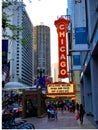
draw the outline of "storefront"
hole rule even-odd
[[[42,93],[40,89],[34,89],[32,90],[23,90],[22,98],[23,102],[23,107],[22,116],[23,118],[27,117],[31,117],[35,116],[40,117],[45,114],[46,114],[46,107],[44,95]]]

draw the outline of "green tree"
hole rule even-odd
[[[14,33],[15,31],[22,31],[23,29],[23,27],[18,27],[15,25],[10,24],[10,20],[8,19],[12,16],[7,14],[6,14],[4,10],[5,9],[10,7],[8,6],[12,6],[10,5],[15,6],[17,2],[18,1],[10,2],[10,0],[3,0],[2,3],[2,36],[8,38],[9,39],[16,40],[19,34]],[[7,34],[6,33],[6,29],[9,28],[13,33],[12,33],[13,35],[12,36]],[[22,44],[25,45],[26,45],[25,39],[21,39]]]

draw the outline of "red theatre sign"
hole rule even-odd
[[[67,78],[68,77],[67,68],[67,54],[66,39],[66,33],[68,29],[67,30],[68,26],[68,25],[70,21],[63,18],[60,18],[54,22],[55,26],[57,27],[58,39],[58,48],[59,62],[59,76],[57,77],[62,78]]]

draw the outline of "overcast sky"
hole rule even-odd
[[[57,44],[58,44],[57,38],[57,34],[55,24],[54,26],[54,21],[57,20],[57,16],[66,15],[67,4],[67,0],[31,0],[33,2],[29,2],[30,0],[24,0],[24,2],[26,5],[26,9],[31,20],[33,25],[36,26],[36,25],[40,25],[40,23],[44,23],[42,24],[49,26],[51,31],[50,34],[51,32],[50,36],[51,34],[51,63],[59,62],[58,61],[58,48]]]

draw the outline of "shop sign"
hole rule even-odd
[[[71,84],[52,84],[48,85],[47,89],[48,87],[48,94],[51,94],[49,93],[54,94],[67,93],[74,93],[74,88],[73,84],[69,83]]]
[[[55,23],[54,23],[57,28],[58,38],[58,53],[59,59],[58,57],[59,61],[59,76],[57,77],[62,78],[67,78],[68,77],[67,68],[67,53],[66,38],[66,34],[68,29],[66,28],[68,28],[69,20],[67,20],[63,18],[59,18],[56,22],[55,20]]]

